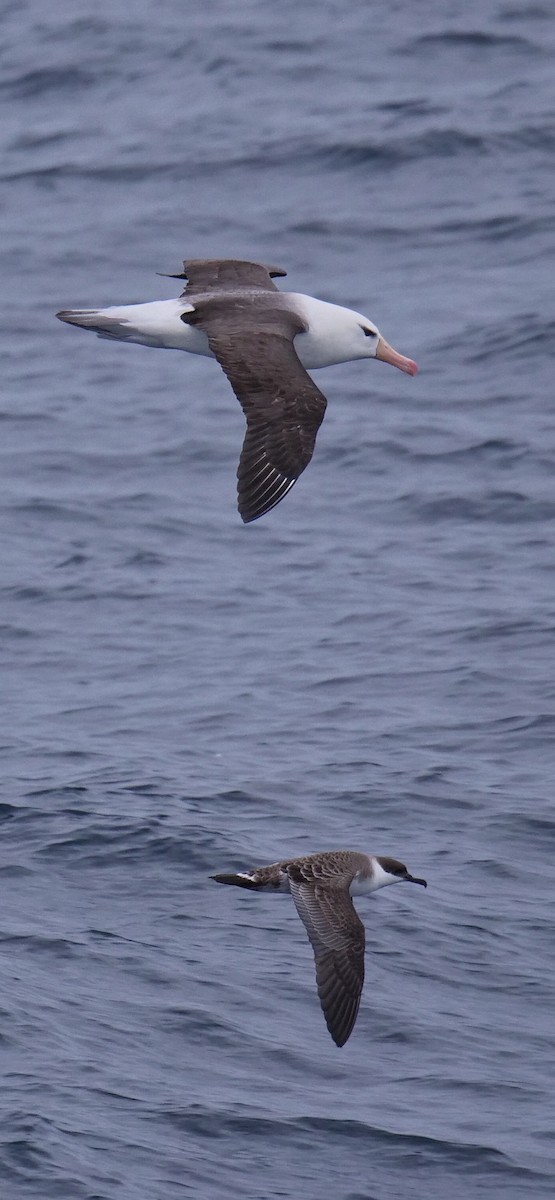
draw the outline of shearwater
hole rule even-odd
[[[87,310],[62,310],[56,314],[59,320],[94,331],[99,337],[127,341],[160,348],[172,348],[216,358],[228,378],[246,416],[247,428],[238,468],[238,509],[245,524],[259,518],[281,501],[310,462],[326,408],[326,399],[306,371],[361,358],[378,358],[414,376],[418,364],[392,349],[369,319],[356,311],[298,293],[279,292],[272,280],[287,273],[281,269],[254,262],[229,259],[185,260],[182,273],[168,277],[188,280],[180,299]]]
[[[314,953],[318,994],[329,1032],[337,1047],[343,1047],[352,1032],[359,1008],[364,979],[365,929],[352,903],[352,896],[371,893],[385,886],[404,881],[427,887],[427,882],[410,874],[404,864],[388,856],[376,856],[349,850],[334,850],[285,860],[249,871],[213,875],[213,879],[222,884],[231,884],[257,891],[287,892],[292,895],[297,911],[306,928]]]

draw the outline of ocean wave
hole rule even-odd
[[[489,30],[475,29],[473,30],[446,30],[436,33],[422,34],[412,39],[400,52],[410,52],[421,47],[438,50],[443,47],[456,49],[467,48],[483,50],[489,52],[499,50],[514,50],[518,52],[535,53],[546,53],[545,48],[539,43],[521,35],[514,35],[499,33]]]
[[[194,163],[180,155],[170,158],[142,157],[140,147],[133,156],[127,154],[108,164],[97,156],[88,154],[85,161],[79,161],[79,154],[73,156],[69,144],[63,160],[57,162],[52,143],[52,161],[34,166],[27,161],[21,166],[10,166],[9,154],[0,177],[8,181],[31,179],[49,181],[79,179],[118,184],[139,182],[154,178],[158,181],[182,182],[188,180],[193,169],[197,178],[228,170],[295,170],[305,173],[320,169],[332,172],[374,167],[391,170],[413,162],[440,159],[484,158],[502,153],[506,156],[520,156],[524,150],[533,150],[549,156],[555,149],[555,134],[552,124],[547,122],[535,125],[530,124],[504,130],[471,130],[451,125],[408,135],[356,139],[324,140],[320,136],[279,138],[241,151],[217,139],[196,150]],[[28,155],[28,151],[14,143],[10,152]]]

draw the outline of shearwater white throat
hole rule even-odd
[[[247,428],[238,468],[238,509],[245,524],[259,518],[281,501],[310,462],[328,401],[306,371],[361,358],[379,359],[412,376],[418,372],[417,363],[393,350],[370,320],[358,312],[302,294],[279,291],[272,279],[287,273],[279,268],[242,260],[218,259],[214,260],[185,260],[182,273],[170,277],[188,280],[179,299],[99,309],[63,310],[56,314],[60,320],[95,332],[100,337],[162,348],[178,349],[217,359],[243,409]]]
[[[371,893],[385,886],[404,881],[427,887],[426,880],[411,875],[404,864],[388,856],[376,856],[348,850],[338,850],[318,853],[282,861],[248,871],[212,875],[215,881],[257,891],[291,893],[299,916],[304,924],[314,952],[318,995],[330,1035],[338,1047],[344,1046],[351,1033],[358,1013],[364,980],[365,929],[351,901],[353,896]]]

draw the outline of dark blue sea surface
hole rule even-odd
[[[215,2],[22,0],[1,6],[2,179],[1,638],[0,1194],[4,1200],[298,1200],[526,1200],[554,1195],[555,479],[553,195],[555,14],[551,5],[530,0],[448,0]],[[55,311],[172,297],[180,285],[155,273],[180,271],[182,258],[219,255],[261,259],[287,268],[284,286],[363,310],[396,348],[422,365],[415,380],[374,361],[346,364],[316,374],[330,402],[312,463],[284,503],[251,527],[242,526],[235,507],[235,474],[245,421],[222,371],[210,360],[103,341],[55,322]],[[291,900],[217,888],[209,874],[339,845],[397,856],[428,881],[428,890],[395,888],[357,904],[367,928],[367,979],[356,1030],[342,1052],[329,1039],[317,1000],[310,947]]]

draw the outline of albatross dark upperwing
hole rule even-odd
[[[225,289],[234,290],[255,287],[259,290],[278,291],[271,278],[285,276],[287,272],[280,268],[259,263],[232,259],[191,259],[183,261],[183,272],[166,277],[188,280],[182,296],[191,299],[196,294],[206,295],[212,291],[220,293]]]
[[[327,402],[300,362],[293,344],[295,335],[307,329],[301,317],[276,297],[267,296],[267,303],[262,302],[263,290],[253,284],[252,289],[231,296],[200,299],[192,313],[182,314],[183,321],[200,327],[206,334],[211,349],[228,378],[247,418],[247,430],[238,467],[238,508],[244,522],[248,523],[263,515],[281,501],[311,460],[318,430],[324,416]]]
[[[358,1013],[364,980],[365,929],[352,903],[348,890],[350,879],[346,879],[340,884],[334,881],[306,882],[289,867],[288,871],[292,896],[299,915],[305,926],[314,951],[318,994],[329,1032],[337,1046],[343,1046],[351,1034]]]

